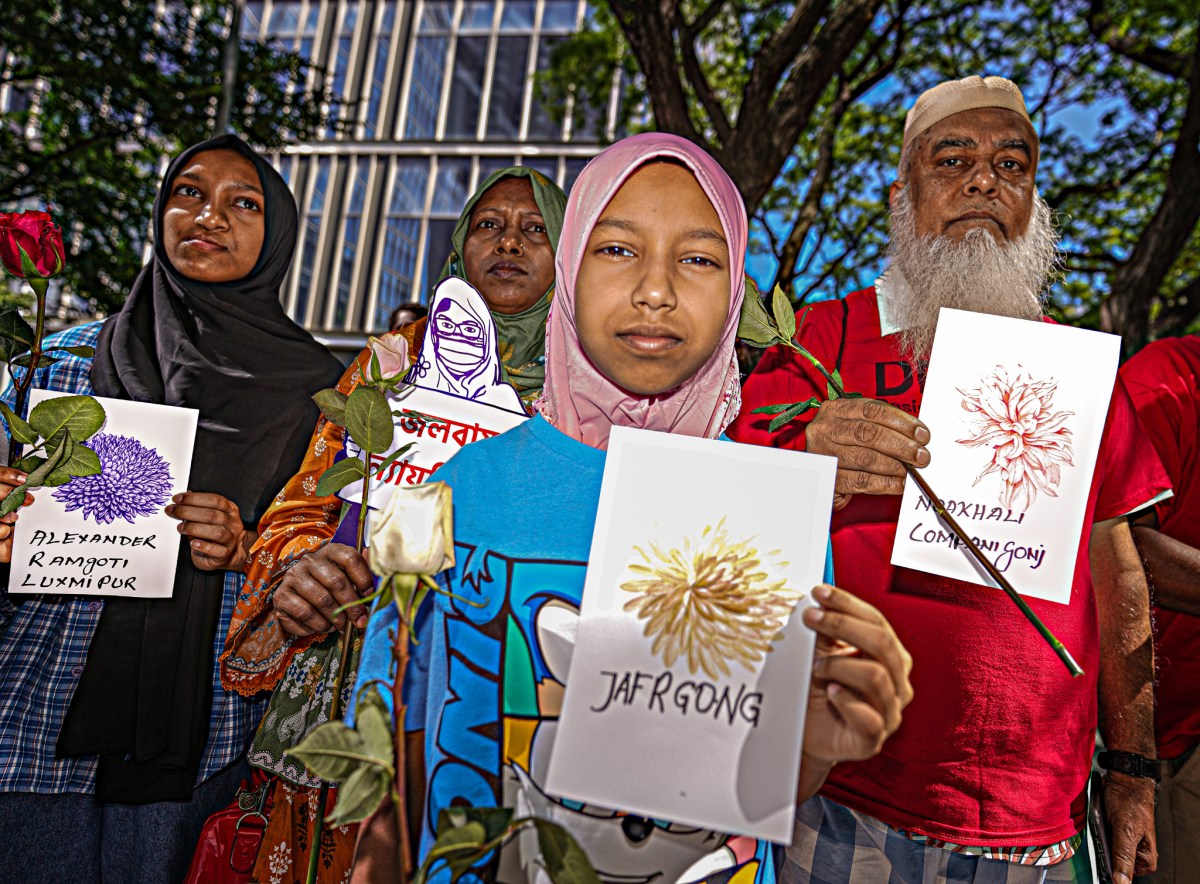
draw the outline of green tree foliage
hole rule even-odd
[[[1009,76],[1022,85],[1043,145],[1038,181],[1063,233],[1064,273],[1051,295],[1058,316],[1124,335],[1129,351],[1156,337],[1195,328],[1200,311],[1200,201],[1190,194],[1200,177],[1200,0],[1159,0],[1129,5],[1110,0],[889,0],[773,2],[769,0],[658,0],[647,4],[595,2],[585,32],[560,46],[542,91],[564,109],[563,96],[573,93],[577,112],[618,74],[627,82],[622,131],[660,127],[703,144],[722,162],[740,188],[753,220],[751,247],[764,291],[777,284],[792,292],[797,303],[845,293],[870,281],[881,266],[887,231],[887,189],[895,175],[905,110],[922,90],[944,79],[982,73]]]
[[[32,199],[49,209],[62,224],[66,236],[67,266],[63,281],[73,292],[106,311],[119,305],[138,271],[163,157],[212,135],[221,88],[222,52],[230,9],[229,2],[167,3],[161,13],[156,3],[101,0],[68,3],[43,0],[7,0],[0,21],[0,88],[10,90],[9,108],[0,124],[0,209],[11,210]],[[325,125],[332,110],[324,72],[280,46],[241,41],[231,128],[256,145],[271,147],[307,137]]]

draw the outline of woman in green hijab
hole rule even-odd
[[[318,785],[285,754],[303,732],[328,717],[328,697],[314,697],[310,684],[314,672],[331,672],[338,661],[338,647],[332,624],[346,620],[333,593],[353,585],[354,596],[370,592],[374,580],[363,558],[351,547],[327,542],[337,527],[341,501],[335,496],[314,496],[313,487],[343,445],[342,429],[322,420],[314,434],[300,470],[281,491],[260,522],[260,541],[251,551],[245,596],[235,613],[222,658],[221,680],[232,689],[245,694],[274,689],[271,706],[252,748],[251,763],[279,776],[273,786],[273,807],[258,858],[255,880],[268,880],[276,875],[270,866],[283,854],[292,861],[290,881],[307,869],[312,810],[316,807]],[[498,352],[508,381],[514,385],[528,409],[541,393],[544,379],[544,338],[554,279],[554,259],[567,197],[563,191],[534,169],[510,166],[489,176],[465,206],[453,233],[451,253],[438,280],[453,275],[465,278],[483,296],[496,323]],[[326,864],[320,880],[340,880],[352,863],[357,826],[325,828],[321,851]],[[419,355],[428,319],[422,319],[398,330],[408,340],[410,360]],[[337,388],[348,395],[370,354],[366,349],[344,375]]]
[[[437,280],[452,276],[464,278],[481,293],[488,305],[497,329],[497,346],[506,381],[515,387],[528,409],[540,394],[544,379],[544,349],[545,327],[553,292],[554,260],[566,202],[564,191],[540,173],[527,167],[506,167],[489,176],[465,205],[452,234],[452,249]],[[418,354],[426,326],[424,319],[401,331],[409,341],[411,354]]]

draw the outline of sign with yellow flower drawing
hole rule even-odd
[[[565,799],[646,817],[661,825],[692,826],[786,842],[791,836],[814,637],[796,614],[824,576],[835,467],[832,458],[616,427],[611,435],[570,673],[547,779],[547,792]]]
[[[1080,535],[1118,363],[1120,339],[1116,336],[1059,325],[942,309],[924,387],[920,418],[929,428],[931,464],[922,471],[951,514],[1020,594],[1065,604],[1069,602]],[[905,487],[891,563],[986,586],[997,586],[973,561],[912,481]]]

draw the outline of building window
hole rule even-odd
[[[446,117],[445,137],[449,139],[475,139],[481,102],[488,42],[488,37],[458,37],[452,85]]]
[[[332,326],[341,328],[345,323],[351,296],[351,287],[354,276],[355,259],[358,249],[363,207],[366,195],[370,166],[369,158],[361,157],[354,162],[355,169],[351,193],[344,215],[344,230],[342,238],[341,263],[337,284],[337,296]]]
[[[298,283],[296,307],[292,316],[302,323],[306,314],[313,279],[315,259],[319,245],[319,236],[322,224],[322,218],[329,173],[329,157],[322,157],[317,160],[317,172],[308,205],[304,212],[303,240],[300,251],[301,255],[300,273]]]
[[[382,101],[391,55],[392,30],[395,23],[395,2],[386,2],[382,10],[374,50],[374,61],[371,74],[367,111],[364,123],[364,133],[367,140],[375,137],[382,110]]]

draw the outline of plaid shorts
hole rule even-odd
[[[780,884],[941,884],[945,882],[980,884],[1085,884],[1092,879],[1086,846],[1082,845],[1073,858],[1048,866],[1036,866],[962,853],[915,841],[878,820],[856,812],[819,795],[798,806],[794,833],[780,876]]]

